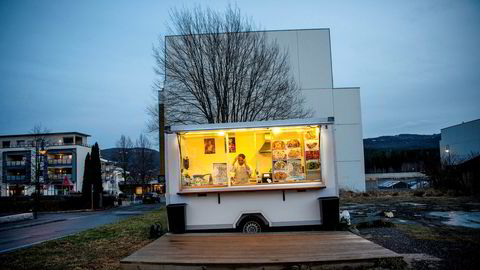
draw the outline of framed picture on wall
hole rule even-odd
[[[215,138],[205,138],[204,141],[204,153],[207,154],[215,154]]]
[[[228,140],[229,153],[236,153],[236,142],[235,137],[229,137]]]

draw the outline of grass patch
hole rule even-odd
[[[150,226],[155,223],[160,223],[165,229],[167,225],[166,212],[164,208],[139,216],[131,217],[112,224],[105,225],[101,227],[89,230],[70,236],[61,239],[49,241],[32,247],[5,254],[0,254],[0,269],[120,269],[119,261],[133,252],[154,240],[149,238]]]
[[[418,224],[399,224],[395,226],[410,236],[417,239],[423,240],[427,240],[444,241],[451,242],[468,243],[480,247],[480,231],[475,229],[464,228],[458,227],[451,227],[447,226],[443,227],[431,227],[423,225]]]

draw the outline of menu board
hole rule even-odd
[[[305,176],[303,171],[302,160],[302,151],[301,144],[300,140],[296,138],[284,140],[279,140],[273,141],[272,145],[273,173],[273,178],[275,182],[282,182],[294,180],[304,180]]]
[[[228,181],[228,176],[227,163],[213,163],[213,168],[212,172],[213,184],[226,184]]]
[[[288,177],[287,175],[287,180],[304,180],[305,178],[302,166],[301,159],[289,159],[287,162],[287,171]]]
[[[305,160],[305,164],[307,176],[307,179],[311,180],[316,179],[320,179],[321,177],[320,149],[320,143],[319,134],[315,131],[312,130],[305,132],[304,137]]]

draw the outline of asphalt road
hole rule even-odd
[[[106,224],[112,223],[125,218],[136,215],[140,215],[153,210],[158,209],[162,206],[158,204],[140,204],[110,209],[105,211],[85,212],[63,213],[40,213],[37,220],[31,220],[0,226],[0,253],[12,251],[17,249],[31,246],[45,241],[59,238],[93,228]]]

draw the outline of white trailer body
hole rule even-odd
[[[224,229],[237,229],[242,220],[249,215],[258,215],[268,227],[318,225],[324,224],[320,200],[324,198],[337,198],[337,208],[332,210],[338,212],[338,186],[335,151],[335,127],[333,118],[300,119],[218,124],[174,126],[165,134],[166,200],[167,205],[186,204],[185,230]],[[247,183],[237,184],[235,179],[231,174],[231,157],[245,152],[248,163],[254,173]],[[281,149],[281,141],[285,142],[285,161],[282,165],[276,158],[282,150],[274,150],[270,153],[267,148],[269,140],[271,149]],[[318,149],[320,167],[316,170],[315,152],[309,149]],[[227,180],[220,176],[227,165],[229,174]],[[300,157],[290,146],[297,146],[301,151]],[[285,174],[275,168],[286,165]],[[214,160],[213,173],[210,169],[209,159]],[[307,139],[312,133],[314,129],[318,137]],[[300,165],[299,174],[292,170]],[[268,164],[269,154],[273,160]],[[270,165],[270,179],[267,170]],[[318,139],[318,148],[314,144]],[[224,155],[225,162],[220,161]],[[290,159],[290,155],[298,159]]]

